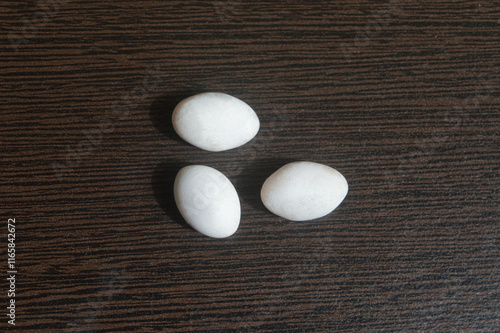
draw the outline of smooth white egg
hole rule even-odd
[[[263,203],[272,213],[292,221],[302,221],[316,219],[324,216],[332,212],[343,201],[347,194],[348,190],[348,183],[342,174],[336,170],[328,166],[313,162],[301,161],[287,164],[271,175],[264,183],[261,190],[261,198]]]
[[[237,98],[223,93],[210,92],[195,95],[185,99],[178,104],[175,108],[172,115],[173,126],[177,134],[183,139],[189,143],[204,150],[216,152],[232,149],[240,146],[251,140],[257,133],[260,127],[260,123],[257,115],[249,105]]]
[[[178,172],[174,184],[174,195],[176,204],[180,212],[188,224],[201,233],[208,236],[216,238],[222,238],[230,236],[235,233],[239,226],[241,213],[240,202],[238,195],[233,185],[227,177],[216,169],[207,166],[199,165],[191,165],[183,168]]]

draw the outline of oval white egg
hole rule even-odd
[[[235,233],[239,226],[241,213],[239,197],[234,187],[227,177],[217,170],[208,166],[198,165],[191,165],[183,168],[178,172],[174,184],[174,195],[176,204],[180,212],[188,224],[201,233],[210,237],[219,238],[227,237]]]
[[[336,170],[328,166],[322,164],[311,162],[301,161],[287,164],[271,175],[264,183],[261,190],[261,198],[263,203],[272,213],[292,221],[302,221],[316,219],[324,216],[332,212],[343,200],[346,196],[348,191],[348,183],[342,174]]]
[[[254,111],[249,105],[235,97],[222,93],[210,92],[195,95],[185,99],[178,104],[175,108],[172,115],[173,126],[177,134],[183,139],[189,143],[204,150],[216,152],[232,149],[240,146],[251,140],[258,132],[260,125],[258,117]]]

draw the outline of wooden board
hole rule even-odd
[[[1,39],[1,192],[3,309],[1,330],[14,329],[8,318],[10,300],[15,299],[15,328],[27,332],[407,332],[492,332],[500,330],[500,71],[500,7],[497,1],[234,1],[114,1],[51,0],[9,2],[0,4]],[[173,131],[170,118],[174,106],[185,97],[205,91],[226,92],[251,104],[261,120],[261,130],[253,142],[221,154],[202,151],[181,140]],[[344,174],[350,185],[348,196],[338,209],[324,218],[307,222],[289,222],[268,212],[259,199],[261,183],[283,164],[301,159],[328,164]],[[238,232],[228,239],[211,239],[194,231],[182,219],[173,200],[172,183],[178,169],[191,163],[216,167],[233,182],[241,198],[242,218]],[[15,219],[15,297],[8,297],[8,265],[8,219]]]

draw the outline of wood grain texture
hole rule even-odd
[[[4,307],[0,329],[33,332],[487,332],[500,331],[500,4],[496,1],[292,1],[114,1],[51,0],[4,2],[0,5],[1,202],[2,236],[1,254],[7,264],[7,218],[16,218],[17,283],[15,328],[7,325],[5,269],[2,274]],[[262,120],[259,135],[244,147],[221,153],[204,152],[182,141],[172,130],[170,116],[176,103],[191,94],[216,90],[234,95],[251,105]],[[317,221],[289,222],[269,213],[258,198],[262,182],[281,165],[300,159],[328,164],[344,174],[351,190],[337,211]],[[188,164],[205,164],[219,169],[234,183],[242,203],[241,228],[229,239],[211,239],[195,232],[184,223],[173,202],[172,183],[178,169]]]

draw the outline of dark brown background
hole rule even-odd
[[[19,1],[1,2],[1,170],[2,268],[7,266],[7,218],[17,219],[17,329],[36,332],[196,332],[347,332],[414,332],[491,332],[500,330],[500,110],[500,2],[494,1],[166,1]],[[351,190],[339,209],[324,218],[308,222],[289,222],[269,213],[260,202],[259,193],[263,180],[284,163],[304,159],[328,164],[346,175]],[[230,93],[251,105],[262,120],[259,135],[244,147],[221,153],[204,152],[182,141],[172,130],[170,116],[174,105],[187,96],[209,90]],[[172,181],[178,169],[189,164],[207,164],[226,174],[239,192],[242,205],[242,224],[235,235],[227,239],[209,239],[185,225],[172,200]],[[7,329],[7,273],[2,269],[2,328]]]

